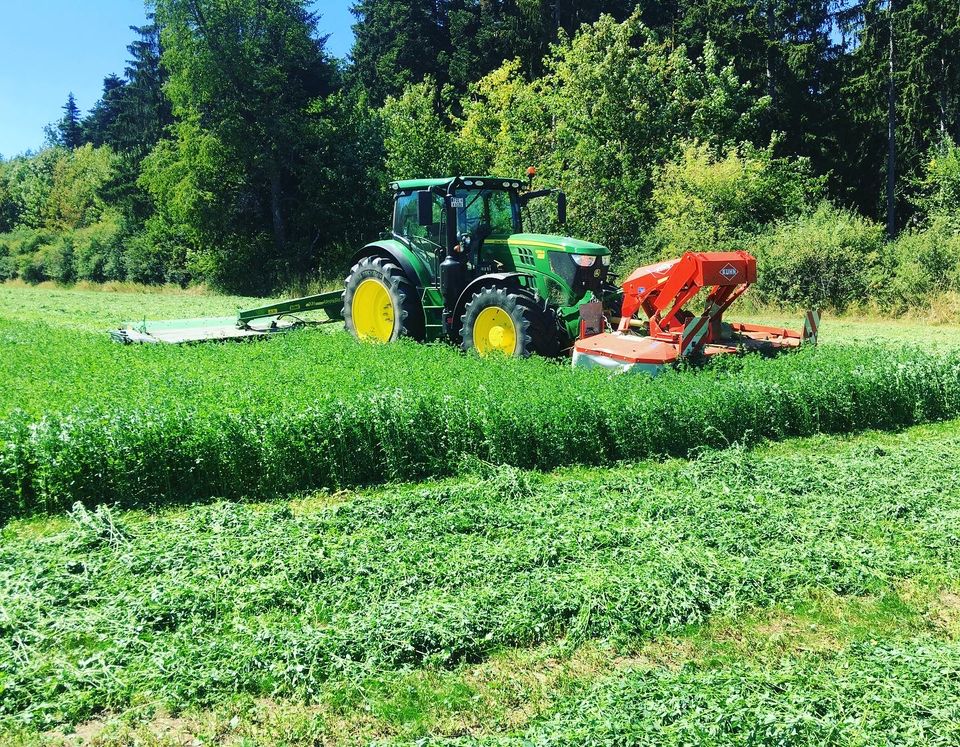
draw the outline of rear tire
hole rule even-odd
[[[531,295],[516,288],[489,286],[474,293],[461,318],[462,346],[464,351],[476,350],[481,356],[496,353],[519,357],[527,357],[534,354],[546,357],[556,357],[559,353],[559,337],[556,326]]]
[[[345,290],[343,296],[343,316],[346,327],[357,339],[390,342],[405,336],[422,341],[424,334],[424,315],[415,287],[399,266],[387,259],[375,256],[362,259],[354,265],[345,281]]]

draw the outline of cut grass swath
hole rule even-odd
[[[937,589],[960,584],[959,489],[953,477],[960,468],[960,427],[952,424],[924,433],[795,444],[791,448],[727,449],[691,461],[545,475],[500,467],[461,479],[373,491],[332,506],[322,501],[250,505],[223,503],[165,510],[155,514],[74,508],[69,517],[12,522],[0,536],[0,720],[43,728],[146,702],[205,707],[241,693],[254,697],[289,697],[308,702],[331,681],[359,679],[413,667],[455,667],[483,659],[499,648],[565,640],[570,647],[593,638],[624,646],[758,609],[805,603],[812,589],[852,598],[895,596],[905,580]],[[684,684],[709,686],[757,705],[748,692],[708,673],[638,682],[636,692],[660,692],[664,703],[679,702]],[[922,655],[917,667],[940,661],[944,672],[957,672],[956,646]],[[608,705],[600,694],[587,700],[618,713],[634,701],[614,683]],[[557,722],[593,735],[602,726],[578,720],[572,708]],[[872,664],[851,687],[868,688],[876,670]],[[752,673],[756,687],[773,687],[762,673]],[[704,708],[720,705],[703,692]]]

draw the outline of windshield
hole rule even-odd
[[[486,189],[459,189],[452,196],[453,206],[457,212],[457,235],[467,233],[474,238],[482,240],[491,235],[506,236],[520,232],[520,215],[519,202],[515,194],[509,191]],[[433,222],[426,226],[419,224],[416,191],[398,197],[395,204],[394,232],[425,248],[437,248],[443,245],[445,231],[444,224],[443,197],[434,194]]]
[[[458,217],[458,233],[468,233],[472,236],[483,238],[492,235],[507,236],[520,231],[519,205],[514,193],[502,190],[480,189],[461,189],[456,191],[453,198]]]

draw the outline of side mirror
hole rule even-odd
[[[433,213],[434,199],[432,193],[428,190],[417,191],[418,222],[420,226],[430,226],[433,222]]]
[[[560,190],[557,194],[557,212],[559,224],[564,225],[567,219],[567,203],[565,193]]]

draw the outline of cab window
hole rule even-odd
[[[510,192],[499,190],[458,190],[456,194],[459,232],[475,235],[479,232],[485,235],[509,235],[518,231],[519,215],[517,205]]]
[[[436,245],[441,245],[443,214],[442,204],[439,197],[434,196],[432,223],[427,226],[420,226],[418,216],[418,200],[416,192],[397,197],[395,205],[393,232],[408,239],[421,239]]]
[[[492,234],[499,234],[508,235],[516,232],[515,225],[516,212],[515,205],[510,193],[502,191],[498,191],[489,193],[487,208],[489,215]]]

